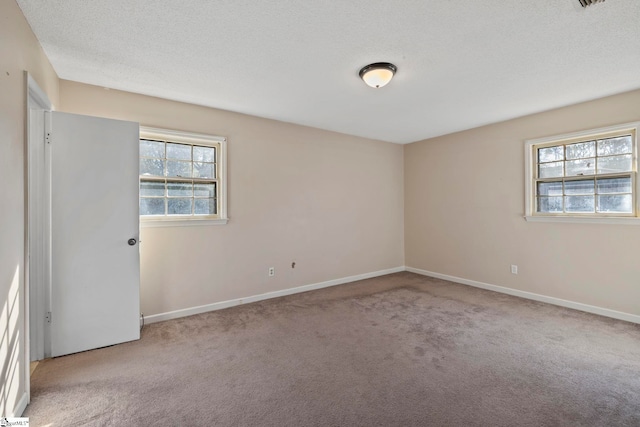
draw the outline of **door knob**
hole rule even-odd
[[[132,238],[128,240],[128,244],[131,246],[134,246],[137,242],[135,238]]]

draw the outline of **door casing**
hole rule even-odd
[[[25,359],[24,357],[25,375],[24,381],[28,404],[30,400],[30,372],[29,365],[32,360],[40,360],[46,357],[45,332],[46,295],[47,291],[46,276],[47,263],[45,254],[48,231],[48,224],[46,216],[48,195],[46,186],[45,137],[44,111],[52,110],[54,106],[32,76],[25,71],[25,82],[27,98],[25,116],[27,120],[26,127],[25,162],[27,183],[26,187],[25,208],[25,294],[24,303]]]

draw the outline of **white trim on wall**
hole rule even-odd
[[[640,316],[599,307],[571,301],[543,295],[500,286],[485,283],[477,281],[419,269],[405,266],[405,270],[413,273],[445,280],[510,295],[564,307],[586,312],[629,322],[640,324]]]
[[[152,315],[145,317],[145,324],[154,323],[172,319],[184,317],[227,308],[240,305],[265,300],[309,291],[348,283],[395,273],[405,271],[405,267],[402,266],[389,269],[356,275],[287,289],[241,298],[225,301],[184,309]]]
[[[25,70],[25,74],[27,78],[27,92],[29,97],[34,101],[36,106],[42,109],[53,110],[54,106],[51,102],[46,94],[40,87],[32,76]]]
[[[635,225],[640,225],[640,218],[634,217],[625,218],[623,217],[572,217],[550,216],[538,216],[528,215],[523,217],[527,222],[568,223],[578,223],[601,224]]]
[[[149,324],[223,309],[235,306],[309,291],[353,282],[399,272],[406,271],[470,286],[554,305],[625,321],[640,324],[640,316],[632,314],[576,302],[520,290],[500,286],[410,267],[404,266],[357,275],[272,292],[199,306],[152,315],[145,317],[145,323]]]
[[[25,391],[20,399],[17,403],[15,408],[14,409],[14,413],[12,414],[10,413],[6,415],[9,417],[21,417],[23,414],[26,408],[29,401],[29,397],[27,392]],[[29,370],[29,366],[27,366],[27,370]]]
[[[45,309],[47,301],[47,278],[46,274],[47,264],[45,246],[47,229],[46,206],[47,188],[46,167],[44,111],[53,109],[53,105],[43,90],[28,72],[24,70],[26,99],[25,117],[26,161],[25,232],[24,303],[24,358],[25,370],[24,381],[25,391],[17,405],[12,416],[21,416],[30,400],[30,362],[32,357],[40,359],[45,357]]]

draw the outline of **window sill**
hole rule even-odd
[[[140,227],[143,228],[172,227],[182,227],[203,226],[224,225],[228,223],[228,218],[218,219],[209,219],[187,218],[189,219],[181,218],[140,218]]]
[[[611,224],[634,225],[640,225],[640,218],[636,217],[572,217],[550,216],[537,216],[525,216],[524,219],[529,222],[568,223],[578,223],[601,224]]]

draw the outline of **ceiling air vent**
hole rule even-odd
[[[582,7],[586,7],[593,4],[598,3],[604,2],[606,0],[578,0]]]

